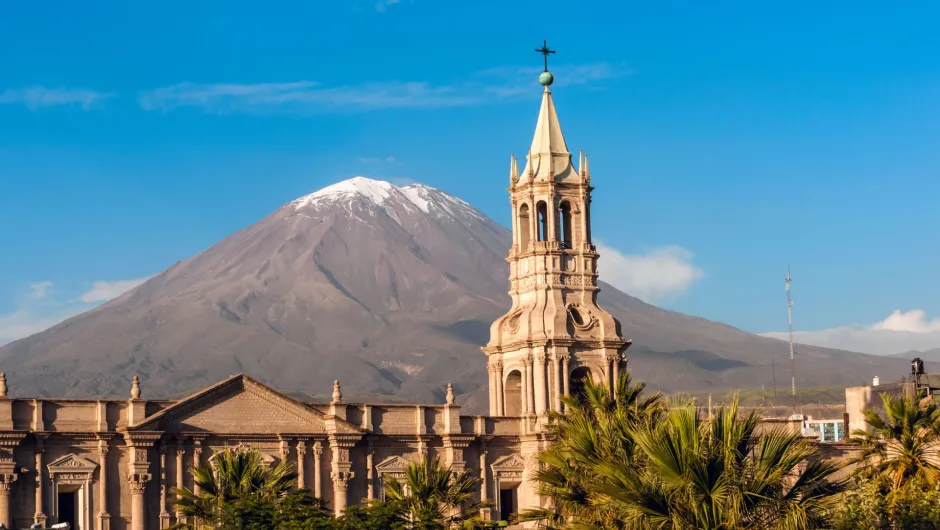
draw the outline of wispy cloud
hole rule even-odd
[[[82,294],[79,298],[80,301],[86,303],[95,303],[108,301],[115,298],[141,284],[145,282],[148,278],[139,278],[141,279],[110,281],[94,281],[91,289]]]
[[[17,301],[16,307],[12,311],[0,315],[0,346],[45,330],[60,322],[93,308],[97,305],[117,297],[145,281],[145,279],[134,280],[100,281],[92,282],[91,288],[84,291],[76,299],[63,296],[51,281],[44,281],[28,285],[25,293]]]
[[[602,280],[631,295],[651,303],[660,303],[672,299],[686,291],[704,276],[704,272],[692,263],[693,253],[679,246],[669,246],[651,249],[647,253],[630,255],[623,253],[598,241],[597,247],[601,256],[598,266],[598,271]]]
[[[422,81],[408,82],[397,81],[369,82],[352,85],[330,86],[308,80],[282,83],[232,84],[202,84],[187,82],[142,92],[139,98],[142,109],[154,111],[170,111],[185,107],[197,108],[207,112],[221,114],[239,113],[256,114],[330,112],[358,112],[382,109],[427,109],[490,104],[532,93],[536,86],[539,68],[504,67],[479,72],[458,83],[436,84]],[[555,70],[558,86],[592,84],[629,74],[628,70],[603,63],[586,65],[560,66]]]
[[[357,159],[360,163],[367,164],[377,165],[378,164],[386,164],[391,165],[396,163],[397,161],[396,157],[392,156],[387,156],[385,157],[360,157]]]
[[[814,331],[794,331],[794,340],[799,343],[823,347],[828,347],[881,355],[906,352],[912,350],[927,350],[940,348],[940,318],[928,318],[927,313],[919,308],[907,311],[895,310],[884,319],[869,325],[859,325],[855,324]],[[769,332],[762,335],[784,340],[788,339],[788,332]]]
[[[0,94],[0,104],[23,104],[33,111],[50,107],[68,105],[77,105],[86,110],[92,109],[103,100],[113,97],[115,93],[106,93],[88,89],[50,88],[39,86],[17,89],[8,89]]]
[[[382,13],[386,11],[390,7],[396,4],[400,3],[400,0],[379,0],[375,6],[376,11]]]

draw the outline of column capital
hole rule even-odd
[[[296,448],[297,454],[301,457],[305,455],[307,451],[306,442],[307,441],[302,439],[297,441]]]
[[[13,483],[17,481],[19,475],[16,473],[4,473],[0,475],[0,495],[8,495],[10,494]]]
[[[334,484],[334,488],[339,489],[342,491],[346,491],[348,489],[348,485],[349,481],[353,479],[355,475],[355,473],[351,471],[335,471],[331,473],[331,478]]]
[[[142,495],[146,489],[147,484],[152,478],[151,474],[147,473],[128,473],[127,477],[132,494],[137,495]]]
[[[323,446],[321,442],[320,441],[316,441],[313,445],[313,452],[315,457],[319,459],[322,455],[323,451]]]
[[[502,361],[498,360],[492,360],[487,363],[489,371],[497,372],[501,372],[503,369],[503,365]]]

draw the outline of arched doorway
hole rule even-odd
[[[522,415],[522,376],[519,370],[513,370],[507,375],[504,385],[504,404],[506,416],[514,417]]]
[[[581,366],[572,371],[569,377],[569,389],[570,395],[574,396],[580,401],[584,400],[585,392],[585,381],[593,380],[589,367]]]

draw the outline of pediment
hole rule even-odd
[[[497,459],[490,465],[494,469],[520,470],[525,467],[525,462],[521,455],[517,454],[512,454]]]
[[[92,473],[97,469],[98,464],[90,460],[74,454],[70,454],[55,460],[46,466],[51,474],[65,473],[74,474],[85,474]]]
[[[375,468],[379,473],[388,472],[403,472],[406,468],[414,463],[414,461],[402,456],[395,455],[388,458],[377,464]]]
[[[342,420],[327,417],[323,414],[244,375],[237,375],[191,396],[145,419],[139,424],[128,428],[132,431],[147,430],[170,432],[209,432],[219,434],[320,434],[328,432],[328,422],[332,428],[329,432],[346,433],[360,433],[361,430]]]

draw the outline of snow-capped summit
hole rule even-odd
[[[366,200],[384,209],[395,218],[404,212],[399,210],[412,211],[417,210],[437,219],[460,217],[468,217],[478,220],[486,219],[483,214],[466,202],[441,190],[415,182],[404,186],[398,186],[386,181],[372,179],[362,176],[357,176],[331,185],[292,201],[289,205],[296,211],[312,208],[318,209],[339,205],[345,205],[356,200]]]

